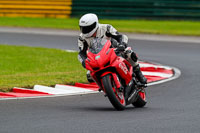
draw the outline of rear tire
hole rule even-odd
[[[112,79],[112,77],[110,74],[105,76],[102,79],[103,85],[105,89],[105,91],[109,99],[109,100],[111,103],[115,108],[116,109],[120,111],[120,110],[124,110],[126,106],[124,95],[124,93],[123,92],[119,92],[119,90],[115,87],[114,82]]]
[[[145,106],[147,102],[146,99],[146,93],[144,88],[140,93],[139,91],[138,97],[136,101],[132,103],[132,105],[138,108],[141,108]]]

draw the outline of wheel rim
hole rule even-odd
[[[140,97],[145,101],[146,101],[146,95],[144,91],[140,91],[139,94]]]
[[[125,99],[123,93],[124,92],[116,92],[115,94],[118,99],[122,105],[125,105]]]
[[[111,79],[111,82],[112,82],[112,88],[115,94],[115,95],[119,101],[122,105],[125,105],[125,97],[124,97],[124,93],[123,92],[121,92],[116,88],[115,84],[112,79]],[[111,78],[111,77],[110,77]]]

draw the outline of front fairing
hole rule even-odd
[[[90,70],[91,71],[95,71],[100,70],[107,66],[111,63],[110,61],[114,60],[116,57],[116,53],[115,55],[114,49],[110,48],[111,47],[111,43],[110,40],[103,39],[101,40],[96,40],[92,42],[94,42],[89,49],[87,55],[88,58],[86,60],[86,69]]]
[[[132,78],[132,71],[130,71],[131,69],[127,69],[127,65],[130,68],[132,68],[131,67],[130,63],[123,58],[116,55],[114,48],[109,48],[111,47],[111,43],[110,40],[105,40],[107,41],[99,41],[102,44],[95,45],[98,46],[97,50],[95,49],[89,49],[87,54],[86,65],[86,69],[90,70],[91,71],[91,75],[97,83],[101,84],[99,80],[106,72],[111,72],[111,73],[115,71],[116,72],[126,81],[126,84],[128,84]],[[97,42],[99,42],[98,41],[94,41]],[[105,43],[102,43],[103,42]]]

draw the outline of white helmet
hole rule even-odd
[[[91,37],[96,31],[97,30],[99,25],[98,20],[98,18],[95,14],[89,13],[84,15],[80,18],[79,23],[80,29],[83,35],[83,36],[87,37]]]

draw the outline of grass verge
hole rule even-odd
[[[36,84],[51,86],[58,84],[72,84],[76,82],[86,82],[86,70],[82,68],[82,67],[77,58],[77,52],[67,52],[63,50],[43,48],[37,47],[15,46],[4,45],[0,45],[0,91],[5,91],[3,92],[9,91],[14,87],[21,87],[32,88]]]
[[[198,21],[177,21],[173,20],[169,21],[143,20],[100,20],[101,23],[108,23],[113,25],[118,31],[123,32],[139,33],[156,34],[179,35],[196,36],[200,36],[200,22]],[[51,28],[62,29],[79,30],[78,23],[78,19],[76,18],[65,19],[47,18],[14,18],[0,17],[0,26],[6,26],[21,27],[42,28]]]

